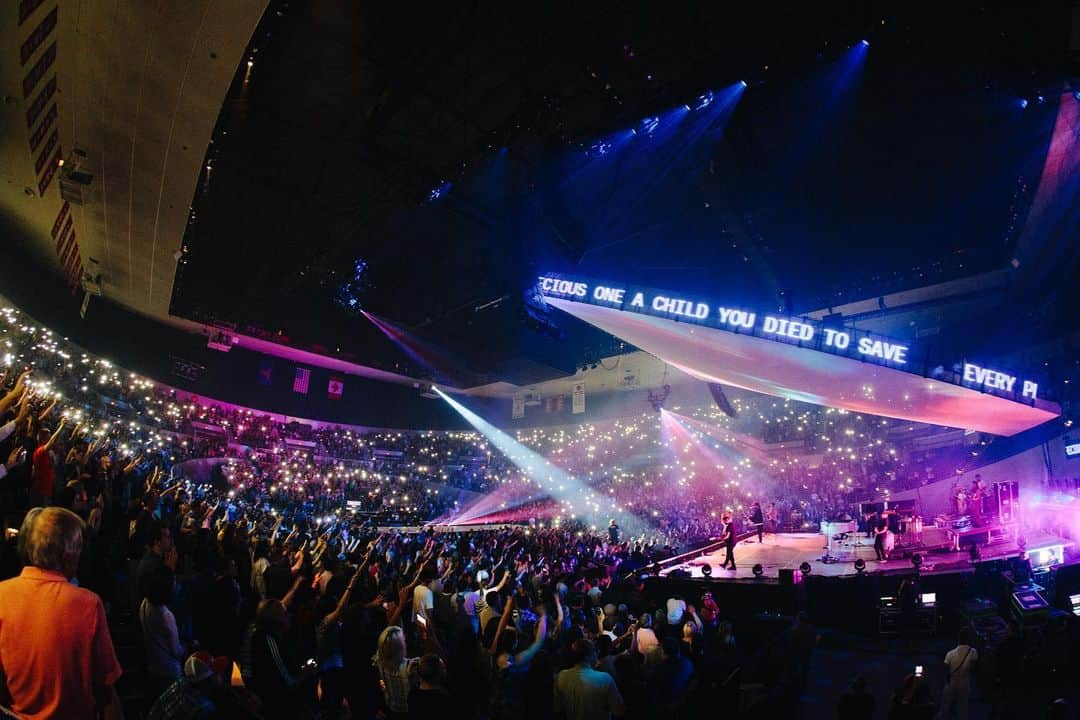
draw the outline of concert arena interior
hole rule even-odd
[[[559,3],[140,0],[11,0],[0,20],[0,718],[595,720],[614,718],[1063,719],[1080,717],[1080,428],[1076,427],[1080,352],[1080,3]]]

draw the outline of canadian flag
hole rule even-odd
[[[342,398],[344,386],[344,379],[337,376],[331,376],[328,383],[328,395],[329,399],[338,400]]]

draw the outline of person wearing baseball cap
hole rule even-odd
[[[214,657],[203,650],[189,656],[183,665],[183,675],[171,684],[152,706],[147,720],[172,720],[189,719],[198,720],[219,716],[219,707],[215,697],[225,689],[231,664],[226,657]]]

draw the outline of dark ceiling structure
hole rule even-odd
[[[1062,86],[1068,74],[1068,9],[931,4],[882,8],[872,3],[709,4],[550,3],[520,6],[485,2],[380,4],[321,1],[271,4],[228,94],[197,193],[173,300],[173,315],[257,327],[375,364],[399,363],[403,355],[367,321],[334,301],[359,258],[368,264],[358,304],[446,349],[477,370],[526,381],[608,349],[604,338],[580,327],[574,343],[553,343],[524,327],[521,296],[538,270],[559,269],[686,289],[772,309],[778,305],[796,312],[1006,265],[1047,144],[1055,112],[1034,99]],[[597,144],[619,138],[651,115],[659,118],[741,81],[749,84],[733,111],[691,141],[676,132],[632,140],[625,149],[597,161]],[[870,45],[857,67],[844,67],[862,39]]]

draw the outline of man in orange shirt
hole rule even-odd
[[[58,507],[31,510],[19,533],[28,564],[18,577],[0,583],[0,704],[8,705],[22,718],[97,718],[101,712],[107,718],[122,718],[122,711],[114,686],[122,672],[112,644],[102,602],[96,594],[69,583],[76,573],[82,548],[83,522],[76,514]]]
[[[66,419],[61,419],[60,424],[51,436],[46,428],[39,429],[37,438],[39,445],[33,452],[32,461],[32,478],[30,498],[31,506],[46,506],[52,503],[55,479],[55,472],[50,451],[63,429]]]

